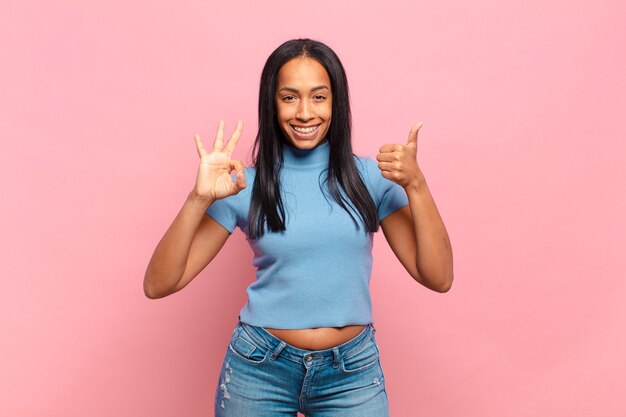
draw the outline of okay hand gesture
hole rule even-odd
[[[224,129],[224,121],[220,120],[216,138],[213,148],[211,152],[207,152],[202,143],[198,134],[194,135],[198,153],[200,157],[200,162],[194,191],[199,196],[213,201],[236,194],[247,186],[244,174],[244,168],[242,162],[237,160],[231,160],[231,156],[240,137],[243,127],[243,122],[239,120],[235,130],[225,146],[223,145]],[[231,174],[232,169],[236,171],[236,181],[233,181]]]
[[[382,176],[397,183],[406,189],[410,186],[418,187],[420,183],[424,178],[422,173],[417,163],[417,140],[418,132],[423,123],[419,122],[414,125],[409,134],[407,145],[395,144],[385,144],[379,149],[379,153],[376,158],[379,161],[378,166],[381,171]]]

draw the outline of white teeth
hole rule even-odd
[[[307,134],[312,132],[318,128],[319,126],[319,125],[317,126],[304,128],[300,127],[292,126],[293,129],[300,133]]]

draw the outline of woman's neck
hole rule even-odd
[[[312,149],[301,149],[284,143],[282,144],[283,156],[283,166],[294,168],[315,167],[324,167],[328,166],[330,153],[330,146],[328,140],[325,140]]]

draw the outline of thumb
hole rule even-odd
[[[420,121],[415,124],[412,128],[409,134],[408,139],[407,145],[409,145],[414,144],[417,148],[417,142],[418,132],[421,127],[422,127],[423,123]]]
[[[236,178],[235,187],[238,192],[245,188],[247,184],[245,179],[244,168],[242,162],[237,160],[230,160],[230,166],[231,170],[235,169],[236,173]]]

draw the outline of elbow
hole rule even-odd
[[[171,294],[174,291],[168,291],[163,289],[158,287],[160,286],[155,285],[154,280],[151,280],[147,274],[144,278],[143,289],[144,295],[149,299],[158,299],[163,298]]]
[[[435,291],[441,293],[446,293],[451,289],[452,283],[452,277],[451,279],[442,284],[435,288],[432,289]]]
[[[144,287],[144,294],[146,298],[151,299],[156,299],[161,298],[150,290],[149,290]]]
[[[157,299],[162,297],[153,289],[144,281],[143,290],[146,297],[146,298],[151,299]]]
[[[146,272],[144,276],[143,283],[143,291],[146,298],[150,299],[154,299],[159,298],[155,290],[149,275],[149,268]]]
[[[433,279],[426,278],[422,275],[418,275],[416,281],[433,291],[440,293],[447,293],[451,289],[454,278],[452,273],[442,277],[436,277]]]
[[[446,293],[451,289],[454,278],[453,274],[454,273],[450,272],[440,281],[439,280],[440,283],[435,290],[436,291],[440,293]]]
[[[173,292],[167,292],[157,291],[144,285],[144,295],[149,299],[158,299],[163,298],[171,294]]]

